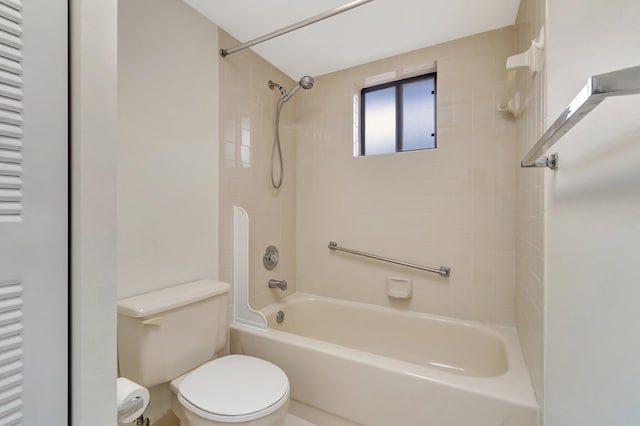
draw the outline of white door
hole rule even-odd
[[[66,425],[68,416],[68,308],[68,227],[67,46],[67,2],[60,0],[0,0],[0,425]]]

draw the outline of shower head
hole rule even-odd
[[[287,93],[285,89],[280,85],[270,80],[268,82],[268,87],[272,90],[276,88],[279,90],[280,94],[276,109],[275,132],[272,148],[271,163],[271,182],[274,188],[277,189],[282,185],[283,173],[284,169],[282,156],[282,152],[280,144],[279,127],[280,113],[284,105],[301,87],[306,90],[313,88],[314,84],[314,78],[310,76],[303,76],[295,87],[294,87]],[[280,172],[279,179],[276,179],[275,168],[275,158],[279,159]]]
[[[289,100],[301,87],[306,90],[313,88],[314,84],[314,78],[310,76],[303,76],[300,80],[298,84],[289,91],[289,92],[283,99],[285,102]]]
[[[314,84],[315,81],[313,77],[309,76],[304,76],[300,79],[299,84],[303,89],[308,89],[306,90],[313,88]]]
[[[298,84],[295,86],[287,93],[283,86],[271,80],[268,81],[268,87],[273,90],[277,88],[280,93],[280,102],[287,102],[301,87],[306,90],[313,88],[315,82],[313,77],[309,76],[303,76],[300,80]]]

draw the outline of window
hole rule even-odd
[[[436,73],[428,74],[366,88],[361,90],[361,114],[360,155],[371,155],[436,148],[436,119],[435,98]]]

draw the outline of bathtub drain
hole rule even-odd
[[[278,324],[282,323],[284,320],[285,315],[283,311],[278,311],[276,315],[276,320]]]

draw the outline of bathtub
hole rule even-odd
[[[491,326],[432,315],[304,294],[295,294],[262,310],[268,321],[268,331],[236,324],[231,324],[230,343],[231,352],[255,356],[273,362],[285,371],[291,383],[292,411],[320,425],[356,424],[390,426],[398,425],[457,426],[535,426],[537,422],[537,404],[520,351],[517,335],[513,328]],[[276,320],[277,311],[284,312],[284,319],[280,324]]]

